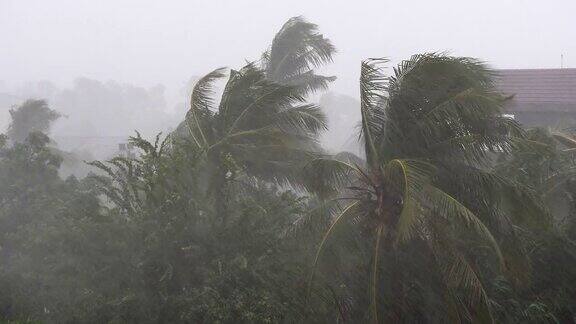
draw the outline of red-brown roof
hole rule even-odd
[[[500,91],[507,95],[512,95],[513,99],[509,106],[509,110],[524,111],[572,111],[576,112],[576,69],[571,68],[569,69],[517,69],[497,70],[496,85]]]

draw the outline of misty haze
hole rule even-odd
[[[575,3],[567,0],[407,1],[316,1],[214,0],[172,1],[0,0],[0,323],[576,323],[576,42]]]

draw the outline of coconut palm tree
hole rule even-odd
[[[230,184],[247,186],[253,178],[283,185],[297,183],[298,167],[315,156],[316,143],[319,133],[326,128],[325,116],[317,105],[307,103],[298,87],[279,84],[268,79],[265,72],[254,64],[249,64],[238,70],[231,70],[222,94],[218,102],[214,98],[213,82],[226,77],[225,69],[218,69],[208,74],[197,82],[192,93],[190,108],[183,123],[179,127],[176,133],[191,143],[195,150],[201,151],[206,163],[207,172],[206,187],[214,198],[217,206],[224,209],[226,197],[232,197],[226,191],[231,190]]]
[[[414,55],[399,65],[391,76],[384,76],[381,66],[387,60],[371,59],[362,63],[360,83],[361,97],[361,139],[364,147],[365,161],[347,158],[333,159],[317,158],[304,169],[310,180],[307,187],[326,198],[335,197],[342,209],[334,215],[319,246],[314,266],[314,270],[330,238],[339,224],[346,222],[361,233],[361,240],[372,245],[370,279],[370,313],[373,322],[400,322],[410,320],[409,315],[424,306],[410,300],[409,292],[417,284],[435,292],[445,311],[444,320],[491,320],[489,299],[479,271],[486,268],[518,276],[524,273],[528,266],[517,246],[518,237],[514,225],[521,207],[530,207],[536,219],[540,216],[537,201],[514,182],[490,172],[489,167],[495,156],[506,154],[523,134],[519,124],[501,115],[503,99],[492,84],[492,73],[485,65],[475,59],[453,57],[440,54]],[[522,208],[527,219],[529,208]],[[403,262],[403,258],[412,258],[412,262]],[[420,274],[421,281],[416,282],[416,273]]]
[[[305,95],[318,90],[324,90],[328,88],[329,83],[337,79],[333,76],[327,76],[317,75],[314,70],[319,67],[331,62],[336,49],[329,40],[319,33],[317,25],[306,21],[303,17],[293,17],[288,20],[274,38],[270,47],[262,56],[261,63],[262,67],[265,72],[268,79],[281,84],[295,86]]]
[[[313,158],[320,149],[317,142],[319,134],[326,129],[326,119],[319,107],[305,102],[306,94],[326,87],[336,78],[316,75],[314,69],[331,61],[335,50],[330,41],[319,34],[317,26],[297,16],[288,20],[275,37],[269,50],[265,52],[259,66],[253,63],[248,64],[239,70],[231,70],[220,100],[214,100],[213,82],[226,76],[224,69],[218,69],[208,74],[197,82],[192,92],[190,107],[185,120],[178,128],[177,133],[191,141],[196,147],[204,152],[211,170],[207,184],[208,190],[221,200],[225,195],[227,184],[234,183],[243,186],[256,177],[269,183],[298,185],[299,166]],[[223,209],[224,205],[220,200],[216,205]]]

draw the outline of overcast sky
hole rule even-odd
[[[340,77],[332,89],[347,94],[356,95],[359,63],[365,57],[389,57],[395,62],[412,54],[429,51],[448,51],[453,54],[481,58],[497,68],[556,68],[560,66],[560,55],[564,52],[565,66],[576,67],[576,1],[572,0],[431,0],[379,0],[375,1],[347,0],[281,0],[162,0],[0,0],[0,79],[10,85],[29,80],[48,79],[65,86],[78,76],[107,80],[111,79],[147,86],[162,83],[174,88],[193,75],[200,75],[220,66],[238,67],[246,60],[257,59],[282,24],[291,16],[302,15],[319,25],[322,32],[331,39],[339,51],[328,71]]]

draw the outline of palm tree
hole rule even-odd
[[[223,200],[230,184],[245,186],[252,180],[258,179],[270,183],[297,185],[302,182],[297,171],[307,161],[315,157],[320,150],[318,143],[319,134],[327,128],[325,117],[319,107],[305,102],[306,94],[326,87],[336,78],[316,75],[313,69],[331,61],[335,50],[330,41],[319,34],[317,26],[298,16],[288,20],[275,37],[269,50],[263,54],[260,67],[253,63],[248,64],[239,70],[231,70],[218,105],[214,99],[213,83],[226,76],[224,69],[218,69],[208,74],[197,82],[192,92],[190,107],[185,120],[179,127],[177,133],[191,141],[200,150],[204,152],[210,172],[206,185],[215,198],[218,208],[225,208]]]
[[[371,59],[362,63],[360,83],[361,97],[361,138],[364,147],[365,161],[347,158],[333,159],[317,158],[304,169],[310,180],[308,188],[328,198],[332,195],[342,206],[340,212],[335,214],[319,246],[314,265],[315,269],[330,237],[340,223],[347,221],[353,227],[361,231],[361,241],[372,243],[370,298],[372,321],[380,322],[379,311],[384,310],[384,322],[397,322],[408,320],[409,313],[423,307],[416,302],[412,305],[407,292],[414,289],[416,273],[425,274],[419,284],[437,292],[447,314],[443,320],[491,320],[489,299],[479,271],[496,260],[500,269],[519,276],[527,265],[522,253],[511,243],[519,240],[514,225],[520,207],[536,206],[530,195],[515,183],[488,171],[494,157],[509,152],[523,132],[518,124],[502,115],[503,99],[492,84],[492,73],[480,61],[437,54],[414,55],[400,64],[391,76],[385,77],[380,66],[385,59]],[[403,258],[419,258],[419,262],[403,262]],[[379,273],[386,276],[387,290],[382,283]],[[380,303],[379,296],[389,296]],[[533,208],[532,215],[542,210]],[[401,278],[412,281],[403,284]],[[437,272],[439,281],[433,281]]]
[[[337,79],[333,76],[322,76],[315,73],[314,69],[332,61],[332,57],[335,52],[335,48],[329,40],[319,33],[317,25],[306,21],[303,17],[293,17],[287,21],[276,35],[270,47],[262,56],[261,62],[262,68],[265,72],[268,79],[277,83],[286,85],[295,86],[305,95],[318,90],[324,90],[328,88],[329,83]]]
[[[298,167],[315,156],[316,143],[319,133],[326,128],[325,118],[319,107],[313,104],[307,104],[299,88],[295,86],[281,85],[268,79],[264,71],[253,64],[249,64],[238,70],[231,70],[218,105],[213,97],[213,82],[226,76],[224,69],[217,69],[199,80],[195,86],[191,98],[191,107],[177,132],[194,146],[194,150],[201,152],[206,164],[208,178],[206,185],[218,208],[225,208],[225,201],[232,184],[243,186],[250,185],[252,178],[284,185],[298,183]]]

